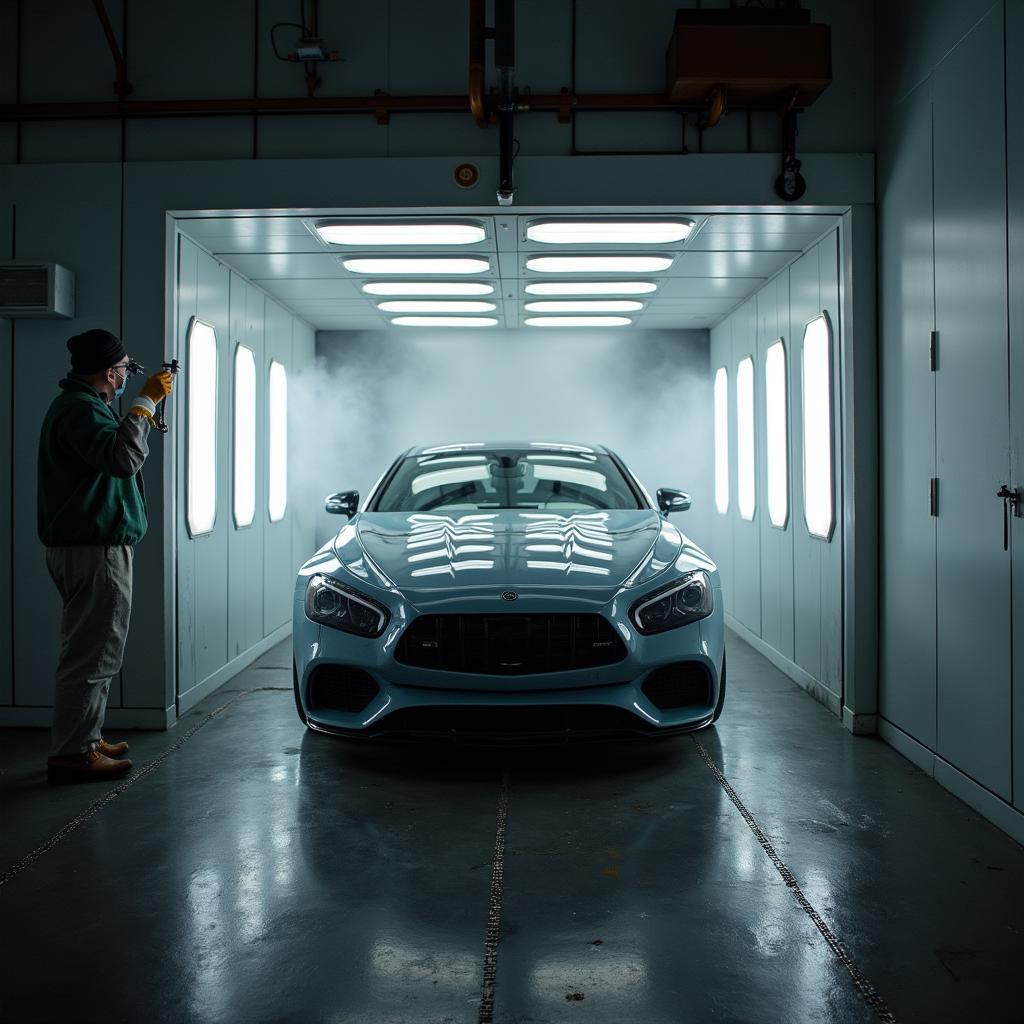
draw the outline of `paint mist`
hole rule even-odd
[[[621,456],[654,497],[657,487],[676,487],[692,494],[692,510],[672,516],[673,523],[703,548],[710,541],[713,447],[712,391],[708,331],[594,331],[525,329],[496,331],[319,332],[316,362],[290,379],[290,502],[316,510],[317,543],[325,542],[346,520],[322,512],[326,493],[357,489],[363,498],[396,456],[410,446],[479,441],[544,441],[607,445]]]

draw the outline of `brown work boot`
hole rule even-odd
[[[96,749],[102,754],[109,758],[119,758],[129,750],[127,742],[120,742],[113,744],[107,742],[101,738],[99,741]]]
[[[118,777],[131,769],[133,763],[129,760],[113,760],[95,749],[83,754],[58,757],[49,757],[47,761],[48,780],[62,782],[102,780]]]

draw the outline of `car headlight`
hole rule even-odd
[[[630,611],[630,617],[641,634],[654,634],[682,626],[697,621],[710,615],[713,609],[713,596],[710,578],[704,570],[697,570],[686,575],[668,587],[646,597],[634,604]]]
[[[389,620],[389,612],[384,606],[333,578],[318,574],[311,578],[307,588],[305,602],[305,615],[311,620],[333,628],[366,637],[377,637],[383,632]]]

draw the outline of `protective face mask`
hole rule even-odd
[[[129,374],[126,369],[121,383],[119,387],[115,388],[114,395],[115,398],[120,398],[126,389],[127,381]]]

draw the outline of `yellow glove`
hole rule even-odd
[[[129,411],[133,415],[145,416],[153,422],[157,404],[169,396],[173,390],[174,376],[168,371],[161,371],[150,376],[145,383]]]

